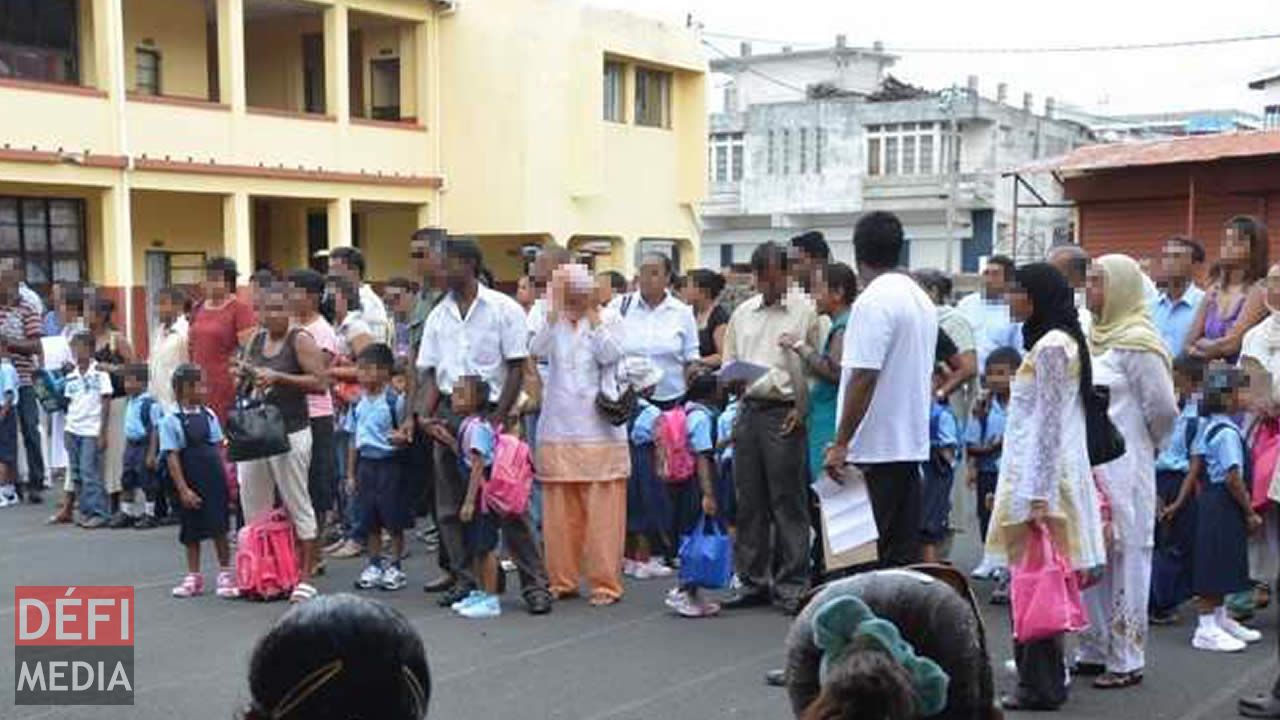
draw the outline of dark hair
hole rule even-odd
[[[750,263],[753,273],[760,273],[771,267],[776,267],[785,272],[789,266],[789,257],[784,247],[776,242],[769,241],[757,246],[752,254]]]
[[[717,404],[719,397],[719,383],[715,372],[706,371],[696,373],[689,379],[686,392],[686,400],[707,404]]]
[[[1091,260],[1088,253],[1079,245],[1068,243],[1052,247],[1047,254],[1048,259],[1058,255],[1063,254],[1067,255],[1067,264],[1071,277],[1067,278],[1069,282],[1074,282],[1078,278],[1086,278]]]
[[[387,344],[378,342],[370,344],[359,352],[356,363],[364,365],[371,365],[377,368],[390,370],[394,368],[395,359],[393,351]]]
[[[853,241],[857,262],[876,269],[888,269],[898,266],[904,244],[904,234],[901,222],[896,215],[883,211],[876,211],[865,215],[859,219],[854,230]]]
[[[421,242],[429,245],[438,246],[446,240],[447,236],[447,231],[442,228],[429,226],[420,228],[414,231],[410,237],[411,242]]]
[[[101,316],[110,321],[116,308],[115,302],[110,297],[99,296],[95,299],[94,306],[94,311],[95,315]]]
[[[752,270],[750,263],[735,262],[728,265],[728,271],[739,274],[750,274]]]
[[[182,288],[170,286],[160,289],[157,293],[157,299],[165,299],[181,307],[185,307],[189,299],[188,294]]]
[[[490,390],[489,384],[478,375],[461,375],[455,382],[455,386],[459,384],[466,386],[473,386],[482,404],[486,402],[489,396]]]
[[[86,292],[84,286],[79,283],[68,283],[63,286],[63,304],[77,309],[82,314],[84,313],[86,296]]]
[[[1202,417],[1218,414],[1225,414],[1233,411],[1230,401],[1231,392],[1245,385],[1248,378],[1240,368],[1222,363],[1210,364],[1205,372],[1202,394],[1199,404],[1199,412]]]
[[[376,717],[385,720],[421,720],[427,713],[431,689],[430,673],[424,645],[416,630],[400,613],[386,604],[348,594],[325,595],[293,607],[257,642],[248,667],[251,704],[245,715],[247,720],[275,718],[282,720],[346,720],[353,717]]]
[[[620,272],[610,270],[600,273],[600,277],[607,277],[611,288],[616,293],[624,293],[628,291],[628,283],[626,279]]]
[[[335,260],[340,261],[346,265],[353,267],[357,270],[358,276],[362,279],[364,278],[366,267],[365,259],[362,252],[358,248],[351,246],[345,246],[332,249],[329,254],[330,265]]]
[[[1174,373],[1183,375],[1190,379],[1194,384],[1198,386],[1203,382],[1207,365],[1206,361],[1203,358],[1184,353],[1179,355],[1173,360],[1172,369]]]
[[[482,276],[483,264],[483,255],[477,243],[471,239],[463,238],[452,238],[446,244],[445,251],[446,257],[452,258],[466,262],[471,266],[477,279]]]
[[[132,378],[138,380],[144,384],[148,382],[149,378],[149,367],[147,363],[137,362],[125,364],[122,374],[124,378]]]
[[[326,282],[325,276],[310,268],[300,268],[292,271],[288,274],[288,283],[295,287],[304,291],[308,297],[319,299],[324,295]]]
[[[725,280],[720,274],[708,269],[694,269],[688,273],[688,281],[695,287],[706,291],[712,300],[718,297],[723,290],[725,285]]]
[[[950,297],[953,289],[952,279],[948,274],[938,269],[927,268],[914,271],[912,275],[916,282],[928,292],[937,293],[944,299]]]
[[[483,286],[491,289],[496,287],[496,279],[492,272],[486,267],[480,267],[478,277],[479,281]]]
[[[863,636],[855,639],[844,656],[830,667],[828,676],[818,696],[804,711],[800,720],[913,720],[917,718],[914,691],[911,678],[903,666],[892,658],[876,640]]]
[[[994,349],[986,358],[986,370],[989,371],[995,366],[1002,365],[1006,366],[1015,371],[1021,365],[1022,357],[1018,350],[1012,347],[1005,346]]]
[[[1013,281],[1016,268],[1016,265],[1013,259],[1005,255],[997,254],[989,257],[987,260],[987,266],[996,265],[1003,267],[1004,280],[1008,281]]]
[[[1192,260],[1193,264],[1202,264],[1206,259],[1206,253],[1201,243],[1194,239],[1181,234],[1176,234],[1165,238],[1163,245],[1175,245],[1187,249],[1191,252]]]
[[[407,278],[401,276],[397,276],[387,281],[386,288],[395,288],[404,290],[410,293],[417,293],[419,289],[419,284]]]
[[[275,271],[269,268],[260,268],[252,273],[249,279],[251,284],[261,287],[268,287],[277,281],[278,277]]]
[[[1248,283],[1256,282],[1266,276],[1269,266],[1269,256],[1268,233],[1266,226],[1258,219],[1249,215],[1236,215],[1228,220],[1225,225],[1225,229],[1233,229],[1248,239],[1250,248],[1249,259],[1244,280]]]
[[[858,291],[858,282],[856,273],[849,265],[839,262],[826,264],[823,269],[823,279],[828,290],[838,290],[842,301],[846,303],[852,303],[856,298]]]
[[[221,274],[224,284],[230,288],[234,288],[237,278],[239,274],[235,260],[228,257],[214,257],[206,261],[205,266],[206,275],[217,274]]]
[[[830,259],[830,249],[822,232],[811,230],[791,238],[790,243],[791,247],[798,250],[807,256],[824,263]]]
[[[182,395],[183,389],[198,382],[201,378],[202,374],[201,368],[197,365],[189,363],[183,363],[176,368],[172,377],[171,384],[176,399]]]
[[[361,307],[359,293],[359,288],[350,280],[344,276],[336,275],[329,275],[326,279],[327,284],[337,295],[341,295],[346,300],[348,312],[360,311]]]
[[[96,342],[93,334],[85,330],[81,330],[73,334],[69,341],[69,345],[80,345],[87,346],[90,350],[94,349]]]
[[[665,275],[671,277],[674,271],[672,260],[667,254],[653,250],[645,252],[641,257],[640,265],[646,264],[648,260],[657,259],[661,264]]]

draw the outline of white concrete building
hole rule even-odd
[[[1053,99],[1046,99],[1043,114],[1034,113],[1030,94],[1019,107],[1007,104],[1003,85],[994,101],[979,97],[976,77],[956,93],[931,92],[903,84],[885,73],[897,58],[878,48],[851,48],[840,37],[832,49],[755,55],[744,42],[740,56],[711,60],[711,71],[727,75],[724,112],[712,113],[710,124],[710,194],[703,211],[702,264],[713,268],[747,260],[755,246],[766,240],[785,240],[807,229],[823,230],[837,260],[852,261],[852,229],[862,212],[889,210],[901,217],[909,239],[906,261],[911,267],[933,267],[974,272],[983,256],[1012,247],[1012,179],[1001,177],[1004,171],[1042,157],[1061,154],[1090,141],[1089,132],[1079,124],[1054,118]],[[1018,223],[1020,257],[1071,235],[1071,216],[1067,210],[1048,208],[1021,212]],[[1057,184],[1046,178],[1036,187],[1048,203],[1056,201]],[[948,209],[953,211],[949,244],[947,230]],[[958,148],[958,163],[953,163],[952,146]]]
[[[1280,129],[1280,66],[1258,75],[1249,82],[1249,88],[1262,91],[1263,125],[1265,129]]]

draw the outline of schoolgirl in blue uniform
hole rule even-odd
[[[0,508],[18,504],[20,501],[16,493],[17,461],[17,399],[19,382],[16,369],[8,357],[0,359]]]
[[[139,529],[155,528],[155,506],[159,485],[155,457],[159,445],[154,430],[163,416],[160,406],[146,390],[150,370],[145,363],[134,363],[125,367],[122,375],[124,387],[128,399],[125,409],[124,430],[126,441],[122,466],[121,486],[123,490],[121,504],[122,512],[109,526],[115,528],[132,526]]]
[[[1236,652],[1261,639],[1261,633],[1243,626],[1228,615],[1224,607],[1224,596],[1250,588],[1247,547],[1247,534],[1261,526],[1262,520],[1252,508],[1249,490],[1249,457],[1243,433],[1232,417],[1243,410],[1246,378],[1238,368],[1217,365],[1206,374],[1204,395],[1200,409],[1204,421],[1192,447],[1193,464],[1189,479],[1203,468],[1204,481],[1197,498],[1197,528],[1192,589],[1199,599],[1199,621],[1191,644],[1197,649],[1220,652]]]
[[[673,542],[666,532],[666,519],[671,511],[668,496],[656,474],[655,442],[657,423],[662,411],[648,400],[663,375],[649,360],[637,358],[623,362],[621,382],[638,394],[637,405],[628,427],[632,472],[627,485],[627,533],[623,565],[624,574],[639,579],[669,577],[673,571],[660,559],[674,554]]]
[[[228,539],[229,519],[229,496],[224,466],[218,448],[224,437],[215,414],[205,404],[206,388],[200,367],[189,363],[181,365],[175,370],[172,381],[177,408],[162,418],[159,426],[160,446],[178,497],[180,527],[179,540],[186,548],[187,572],[181,584],[172,590],[173,597],[188,598],[203,594],[204,584],[201,569],[201,542],[213,541],[219,567],[216,588],[218,597],[232,598],[238,595]]]

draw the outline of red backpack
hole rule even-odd
[[[236,581],[240,596],[260,600],[272,600],[288,596],[300,581],[297,557],[294,548],[294,527],[283,509],[275,509],[262,513],[239,531],[236,550],[235,565]]]
[[[687,416],[683,407],[678,406],[662,413],[655,424],[655,442],[658,476],[668,483],[680,483],[692,479],[696,470],[695,458],[689,444],[687,426]]]

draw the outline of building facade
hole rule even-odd
[[[964,87],[935,93],[903,84],[885,73],[895,58],[878,49],[851,49],[839,38],[834,49],[755,56],[746,45],[739,56],[712,60],[711,70],[728,75],[724,111],[711,115],[709,158],[710,193],[703,215],[703,263],[715,267],[746,260],[756,245],[767,240],[783,240],[806,229],[823,230],[838,260],[852,261],[852,230],[861,213],[888,210],[902,218],[908,241],[905,264],[976,272],[981,257],[1013,247],[1012,183],[1001,171],[1036,158],[1062,154],[1090,140],[1088,130],[1076,123],[1055,119],[1052,99],[1046,100],[1044,114],[1034,112],[1030,95],[1020,107],[1007,104],[1003,85],[994,101],[980,97],[975,77]],[[1019,223],[1020,248],[1044,247],[1070,235],[1070,214],[1060,209],[1046,208]],[[1054,183],[1046,181],[1040,191],[1048,204],[1058,199]]]
[[[1265,129],[1280,129],[1280,68],[1275,68],[1269,71],[1261,73],[1251,80],[1248,85],[1250,89],[1261,91],[1261,105],[1263,112],[1263,125]]]
[[[513,282],[521,269],[519,246],[551,240],[574,242],[605,265],[630,267],[630,251],[646,240],[695,254],[699,235],[693,211],[705,186],[704,66],[695,34],[688,30],[563,3],[505,0],[463,4],[416,0],[0,0],[0,154],[0,254],[22,257],[30,283],[43,290],[58,280],[92,282],[120,299],[120,322],[145,346],[152,295],[160,286],[198,282],[206,257],[233,256],[244,270],[266,262],[279,270],[302,266],[319,250],[352,243],[364,249],[375,281],[403,272],[408,234],[425,224],[478,235],[499,281]],[[618,122],[606,118],[610,68],[620,68]]]

